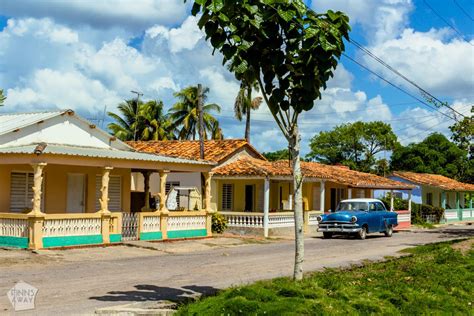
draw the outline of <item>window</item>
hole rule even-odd
[[[386,211],[386,210],[383,204],[379,202],[374,203],[376,204],[376,211]]]
[[[29,172],[12,172],[10,180],[10,210],[13,212],[21,212],[27,209],[31,209],[32,207],[33,192],[32,188],[33,184],[33,173]]]
[[[222,191],[222,210],[227,211],[228,211],[232,210],[233,202],[233,185],[231,184],[223,184]]]
[[[426,204],[432,206],[433,204],[433,193],[429,192],[431,193],[427,193],[426,196]]]
[[[178,187],[180,186],[180,182],[178,181],[171,181],[166,183],[165,190],[166,196],[169,193],[172,187]],[[178,190],[175,191],[177,192],[176,199],[176,205],[179,210],[180,207],[180,191]]]
[[[109,211],[121,211],[121,177],[116,175],[111,175],[109,179],[109,189],[108,187],[109,200],[108,205]],[[101,196],[102,175],[96,175],[96,201],[95,205],[96,211],[100,211],[100,204],[99,200]]]

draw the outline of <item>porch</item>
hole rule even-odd
[[[464,192],[442,191],[440,197],[440,202],[441,206],[444,210],[443,222],[448,223],[466,221],[474,221],[474,192]]]

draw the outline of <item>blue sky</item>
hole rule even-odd
[[[189,5],[176,0],[136,1],[119,0],[111,1],[3,0],[0,5],[0,87],[6,91],[7,101],[1,112],[35,111],[62,108],[71,108],[88,118],[98,117],[105,107],[111,112],[122,99],[133,97],[129,90],[141,90],[146,99],[162,99],[168,108],[175,101],[171,95],[178,89],[200,82],[212,89],[208,101],[219,103],[223,110],[218,116],[226,137],[241,138],[244,132],[244,124],[233,119],[233,100],[239,85],[221,64],[220,56],[211,56],[212,51],[197,28],[195,19],[189,16]],[[474,100],[474,3],[470,0],[319,0],[306,3],[318,12],[329,9],[344,11],[350,16],[352,28],[351,37],[365,46],[395,68],[440,99],[448,102],[459,111],[467,115]],[[303,115],[301,121],[303,152],[307,152],[309,139],[317,132],[330,129],[338,124],[360,120],[380,120],[390,123],[404,144],[421,140],[435,130],[449,135],[448,128],[453,122],[376,78],[346,58],[342,58],[341,62],[322,99],[317,101],[313,110]],[[264,106],[253,114],[252,143],[263,152],[287,147],[265,106]],[[419,98],[418,92],[348,43],[347,54]],[[442,17],[437,16],[429,6]]]

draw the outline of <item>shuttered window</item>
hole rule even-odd
[[[231,184],[223,184],[222,191],[222,210],[226,211],[230,211],[232,210],[233,202],[233,185]]]
[[[31,209],[32,207],[33,192],[32,188],[33,184],[33,173],[27,172],[12,172],[10,182],[10,210],[13,212],[21,212],[27,209]]]
[[[121,176],[111,175],[109,179],[109,189],[108,187],[109,200],[108,205],[109,211],[122,211],[121,202]],[[96,201],[95,205],[96,211],[100,211],[100,204],[99,200],[101,196],[102,175],[96,175]]]
[[[180,186],[180,182],[178,181],[169,181],[171,182],[166,182],[165,189],[165,194],[168,195],[172,187],[178,187]],[[177,192],[176,199],[176,203],[177,208],[180,208],[180,191],[178,190],[175,191]]]

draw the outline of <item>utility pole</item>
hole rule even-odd
[[[202,85],[198,83],[197,92],[197,103],[198,121],[200,149],[200,159],[204,159],[204,143],[203,122],[203,96]]]
[[[135,91],[132,90],[131,93],[133,93],[137,95],[136,102],[135,120],[135,123],[133,140],[136,141],[137,126],[138,124],[137,119],[138,119],[139,101],[140,96],[143,96],[143,93],[142,93]]]

